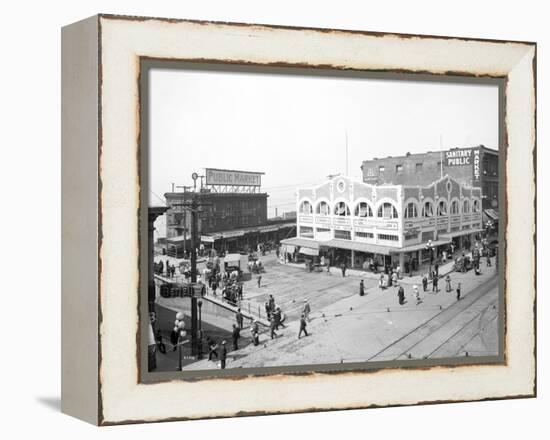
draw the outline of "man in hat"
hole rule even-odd
[[[399,286],[398,291],[398,296],[399,304],[401,305],[405,304],[405,294],[403,286]]]
[[[283,327],[283,328],[287,327],[282,323],[282,314],[281,310],[279,306],[277,306],[275,311],[273,314],[273,315],[275,322],[275,329],[278,330],[279,326]]]
[[[271,339],[273,339],[277,337],[277,333],[275,331],[276,327],[276,323],[275,318],[273,315],[270,320],[270,335]]]
[[[300,328],[298,338],[299,340],[301,337],[302,332],[304,332],[305,336],[309,336],[308,335],[306,328],[307,324],[306,323],[305,315],[303,314],[301,315],[300,324]]]
[[[208,360],[210,361],[214,355],[218,358],[218,354],[216,348],[217,350],[217,345],[215,341],[209,336],[207,336],[206,341],[209,348]]]
[[[251,332],[253,340],[253,342],[255,346],[259,345],[259,327],[258,322],[255,318],[251,327]]]
[[[309,313],[310,315],[311,309],[307,298],[304,300],[303,315],[308,322],[310,322]]]
[[[225,369],[226,364],[227,352],[226,346],[226,342],[224,339],[222,342],[222,345],[220,357],[221,365],[221,369]]]
[[[359,294],[360,296],[364,296],[365,293],[364,288],[364,283],[363,279],[361,279],[359,287]]]
[[[235,316],[238,328],[241,329],[243,328],[243,316],[241,310],[241,308],[238,308]]]
[[[238,350],[238,340],[240,336],[240,331],[239,327],[235,324],[233,324],[232,336],[233,346],[233,350]]]

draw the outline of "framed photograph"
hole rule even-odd
[[[528,397],[536,396],[535,271],[536,43],[133,17],[101,15],[64,27],[62,34],[63,249],[62,410],[67,413],[98,425]]]

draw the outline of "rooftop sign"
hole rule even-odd
[[[216,185],[239,186],[253,186],[257,187],[261,186],[261,175],[265,173],[230,170],[207,168],[205,169],[206,181],[206,185]]]

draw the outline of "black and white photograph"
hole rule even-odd
[[[194,372],[291,367],[303,371],[348,368],[373,368],[414,365],[447,365],[503,362],[503,296],[499,250],[503,245],[499,227],[503,216],[499,151],[503,150],[501,83],[492,79],[430,78],[277,68],[262,69],[194,64],[164,65],[160,62],[145,70],[142,80],[142,146],[147,152],[147,178],[143,196],[148,210],[148,222],[142,229],[148,236],[148,289],[145,293],[149,318],[141,321],[148,329],[148,372]]]

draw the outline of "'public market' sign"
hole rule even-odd
[[[240,186],[261,186],[261,175],[264,173],[257,173],[241,171],[206,168],[206,185],[217,185]]]

